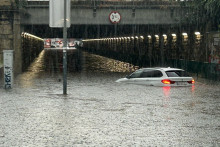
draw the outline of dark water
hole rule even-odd
[[[68,53],[69,57],[76,57],[68,59],[67,95],[62,95],[62,52],[54,51],[53,52],[43,51],[26,72],[23,73],[16,78],[14,87],[10,90],[0,89],[0,146],[106,146],[192,146],[196,147],[205,146],[212,146],[216,147],[220,145],[220,84],[218,83],[203,79],[196,79],[196,86],[188,87],[158,87],[117,83],[114,81],[139,68],[129,64],[89,53],[73,51]]]
[[[107,73],[114,72],[131,72],[137,69],[139,67],[134,66],[134,65],[116,60],[115,60],[101,56],[77,50],[73,50],[68,52],[68,72],[103,72]],[[54,50],[55,51],[47,50],[42,52],[45,52],[43,53],[42,53],[44,57],[43,63],[41,63],[45,65],[46,72],[47,70],[57,72],[62,71],[62,55],[63,57],[62,51]]]
[[[97,75],[108,76],[119,75],[124,76],[138,69],[139,67],[128,63],[119,61],[101,56],[77,50],[70,50],[67,55],[67,67],[68,77],[71,77],[75,75],[87,75],[92,77]],[[43,76],[50,77],[56,77],[58,81],[62,81],[63,64],[62,60],[63,55],[62,50],[43,50],[40,54],[38,58],[36,58],[34,62],[30,65],[26,72],[19,76],[17,83],[22,85],[21,83],[25,84],[22,86],[26,87],[30,84],[33,79],[38,78],[45,77]],[[26,84],[24,83],[27,82]]]
[[[70,50],[68,53],[68,59],[67,63],[68,63],[67,67],[68,77],[71,77],[75,75],[85,75],[93,77],[94,76],[99,75],[97,74],[104,76],[102,77],[109,76],[116,76],[119,78],[123,77],[133,72],[141,67],[133,65],[129,63],[116,60],[98,55],[92,54],[90,53],[77,50]],[[63,68],[63,64],[62,60],[63,56],[62,50],[43,50],[40,54],[38,58],[36,58],[34,62],[30,65],[26,72],[25,72],[21,75],[20,75],[18,79],[22,78],[24,79],[17,82],[19,83],[23,81],[30,81],[35,78],[38,78],[46,76],[47,77],[57,77],[59,81],[61,81],[63,77],[62,78]],[[190,75],[193,76],[197,83],[206,84],[207,84],[211,86],[219,85],[219,81],[207,80],[202,78],[198,78],[195,73]]]

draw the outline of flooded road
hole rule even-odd
[[[75,57],[68,59],[68,68],[67,91],[68,95],[62,95],[63,90],[62,79],[62,62],[59,57],[63,55],[59,51],[55,52],[43,51],[26,72],[18,76],[15,80],[14,88],[10,90],[0,89],[0,146],[8,147],[15,146],[63,146],[67,147],[74,146],[176,146],[195,146],[216,147],[220,146],[220,83],[197,78],[195,86],[189,87],[157,87],[138,85],[115,83],[116,80],[139,68],[130,64],[84,52],[79,52],[69,53],[69,56]]]

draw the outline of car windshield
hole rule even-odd
[[[171,71],[166,71],[167,76],[170,77],[189,77],[189,75],[186,71],[178,70],[175,70]]]

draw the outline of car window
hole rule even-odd
[[[130,78],[140,78],[140,76],[143,71],[144,70],[139,70],[135,72],[130,75]]]
[[[150,77],[162,77],[163,75],[161,71],[157,70],[146,70],[142,73],[141,74],[141,78]]]
[[[170,77],[189,77],[189,75],[186,71],[176,70],[174,71],[166,71],[167,76]]]

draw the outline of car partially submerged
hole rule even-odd
[[[183,69],[173,68],[167,67],[169,68],[163,68],[157,67],[155,68],[143,68],[136,71],[129,75],[124,78],[119,79],[115,82],[123,83],[127,83],[138,84],[154,86],[189,86],[194,84],[195,82],[193,78],[189,76],[189,74],[185,71]]]

